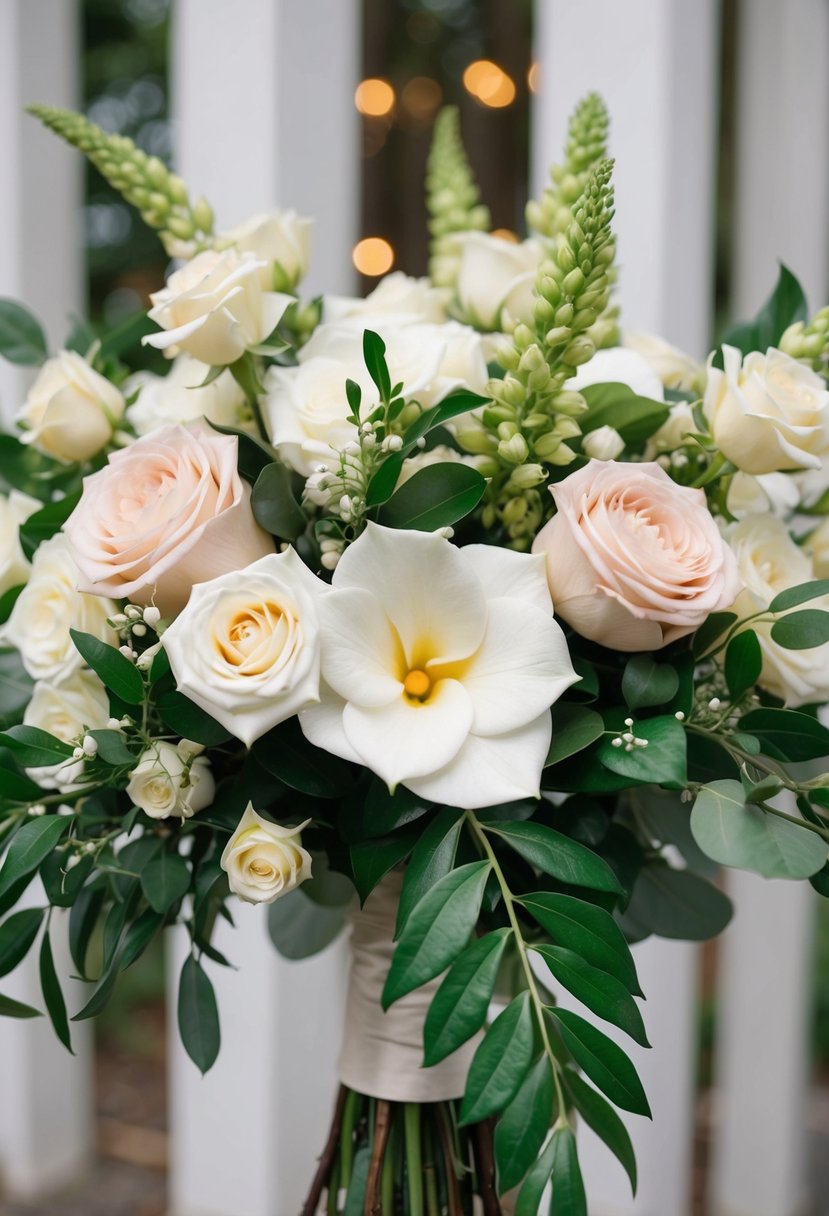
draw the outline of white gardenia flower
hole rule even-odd
[[[243,569],[195,586],[184,610],[161,636],[178,688],[247,745],[301,709],[319,700],[320,646],[316,598],[328,588],[310,572],[292,548],[282,553],[268,555]]]
[[[576,679],[562,630],[554,620],[542,559],[490,546],[474,545],[459,549],[434,534],[386,528],[371,524],[345,552],[334,570],[332,590],[318,601],[323,637],[321,703],[300,713],[300,725],[312,744],[367,767],[394,789],[398,784],[437,802],[471,809],[536,795],[551,736],[550,706]]]
[[[152,743],[139,757],[130,777],[126,792],[131,801],[150,817],[159,820],[173,817],[186,820],[210,804],[215,791],[215,784],[206,757],[198,756],[188,764],[190,757],[181,753],[173,744],[160,740]]]
[[[20,438],[50,456],[65,463],[88,460],[108,444],[124,413],[125,403],[122,394],[111,382],[94,370],[80,354],[65,350],[44,362],[16,419],[25,429]]]
[[[128,396],[137,390],[138,396],[127,409],[127,416],[138,435],[142,436],[169,424],[184,424],[201,417],[218,426],[241,428],[250,425],[250,411],[243,391],[229,371],[224,371],[208,385],[204,383],[211,369],[207,365],[185,354],[175,359],[166,375],[158,376],[149,372],[139,372],[127,381],[125,388]]]
[[[252,903],[270,903],[287,894],[311,876],[312,864],[311,856],[302,846],[300,833],[311,821],[307,820],[295,827],[283,827],[263,818],[254,809],[250,802],[223,852],[220,864],[227,874],[230,889],[244,901]]]
[[[116,638],[106,621],[119,610],[114,602],[101,596],[84,594],[77,590],[79,571],[71,555],[68,539],[64,534],[58,534],[41,544],[35,552],[29,581],[17,600],[8,621],[0,629],[0,643],[16,647],[27,671],[34,680],[60,681],[83,666],[83,660],[70,637],[70,629],[88,633],[109,644]]]
[[[383,320],[406,324],[421,322],[439,324],[445,320],[444,291],[434,287],[428,278],[416,278],[396,271],[383,277],[371,293],[364,298],[336,296],[325,296],[323,303],[323,319],[326,324],[347,321],[359,323],[362,328],[372,328]]]
[[[477,328],[492,332],[519,321],[532,324],[535,279],[544,254],[541,244],[531,239],[519,243],[481,232],[466,232],[458,237],[460,258],[456,288],[458,299],[466,317]]]
[[[264,264],[263,285],[267,290],[292,291],[307,273],[310,261],[313,219],[301,216],[293,208],[255,215],[221,236],[218,242],[231,244],[242,253],[249,253]]]
[[[640,354],[622,347],[614,347],[597,351],[588,361],[577,368],[574,376],[567,381],[567,388],[579,391],[591,385],[606,383],[622,383],[638,395],[660,402],[664,401],[664,388],[662,382],[646,360]]]
[[[829,454],[829,394],[824,379],[802,363],[772,347],[765,353],[751,352],[744,359],[736,348],[725,345],[723,349],[724,370],[715,369],[710,359],[703,406],[715,442],[725,457],[743,472],[757,474],[796,469],[818,469]]]
[[[76,744],[86,731],[106,728],[110,718],[109,701],[105,687],[94,672],[84,669],[73,672],[62,681],[53,683],[42,681],[36,683],[30,700],[25,710],[23,721],[25,725],[39,728],[68,744]],[[83,771],[83,761],[71,759],[61,764],[28,769],[29,775],[43,787],[65,790],[77,783]]]
[[[12,588],[27,581],[31,567],[22,550],[19,537],[20,526],[36,511],[43,506],[41,502],[17,490],[12,490],[8,495],[0,494],[0,596]]]
[[[769,514],[748,515],[728,530],[727,540],[737,560],[738,570],[745,587],[729,610],[744,618],[765,609],[778,592],[815,579],[815,570],[807,553],[793,541],[785,524]],[[817,647],[800,650],[785,649],[771,638],[772,621],[751,620],[746,625],[757,633],[763,657],[762,671],[758,683],[791,707],[829,700],[829,642]],[[829,610],[829,596],[810,601],[806,607]]]
[[[293,300],[291,296],[264,290],[260,275],[264,264],[252,254],[243,254],[232,247],[222,251],[206,250],[198,254],[170,276],[165,287],[150,296],[154,306],[147,315],[161,327],[163,332],[146,336],[141,341],[172,354],[182,351],[211,366],[231,364],[270,335]]]

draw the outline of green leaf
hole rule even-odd
[[[164,922],[164,915],[150,909],[146,910],[131,924],[124,938],[124,943],[118,962],[119,970],[123,971],[130,967],[141,955],[163,926]]]
[[[465,1125],[481,1121],[502,1110],[513,1100],[522,1084],[532,1061],[534,1046],[533,1017],[529,991],[524,990],[495,1019],[476,1051],[470,1067],[460,1113],[460,1124]]]
[[[444,462],[421,468],[396,491],[381,508],[378,514],[378,522],[388,527],[431,531],[454,524],[468,514],[479,503],[486,487],[486,480],[475,468],[459,463]]]
[[[717,612],[710,615],[694,635],[693,649],[695,657],[699,658],[705,654],[714,644],[738,619],[736,613],[726,612]]]
[[[80,492],[78,491],[66,495],[57,501],[49,503],[28,517],[20,527],[19,536],[21,547],[25,556],[30,561],[40,544],[57,533],[73,511],[80,498]]]
[[[520,1190],[515,1203],[514,1216],[539,1216],[544,1191],[551,1177],[556,1150],[552,1137],[530,1170]]]
[[[46,1009],[56,1034],[65,1047],[73,1054],[68,1020],[65,1002],[55,968],[48,929],[43,935],[40,952],[40,981]]]
[[[829,612],[816,609],[805,609],[801,611],[791,612],[772,624],[770,632],[772,640],[785,649],[798,650],[810,649],[825,644],[829,639]]]
[[[363,335],[363,354],[366,367],[372,380],[377,388],[381,400],[385,402],[389,401],[391,394],[391,383],[389,371],[385,357],[386,347],[381,337],[374,331],[366,329]]]
[[[395,938],[399,938],[411,913],[428,891],[453,868],[461,830],[464,820],[463,812],[453,808],[442,808],[423,833],[413,850],[404,874],[403,885],[399,904]]]
[[[558,1026],[565,1045],[579,1067],[617,1107],[650,1117],[651,1113],[648,1102],[634,1066],[623,1050],[607,1036],[581,1017],[571,1011],[557,1008],[549,1011]]]
[[[338,936],[346,922],[342,908],[327,906],[316,903],[309,898],[298,888],[268,906],[268,933],[279,955],[291,960],[301,960],[320,952]]]
[[[807,304],[801,285],[793,274],[781,262],[777,282],[771,295],[752,322],[735,326],[726,333],[721,343],[736,346],[744,355],[753,350],[765,352],[769,346],[777,346],[784,331],[797,320],[807,320]]]
[[[351,1181],[345,1201],[343,1216],[363,1216],[371,1156],[370,1147],[366,1144],[357,1150],[354,1155]]]
[[[355,889],[353,882],[347,875],[332,869],[327,854],[318,852],[312,853],[313,863],[312,877],[303,883],[302,888],[305,895],[316,903],[329,907],[345,907],[354,899]]]
[[[496,1125],[494,1140],[494,1149],[498,1175],[498,1190],[501,1195],[520,1183],[540,1152],[552,1119],[554,1091],[552,1070],[548,1056],[544,1053],[530,1069],[516,1095]]]
[[[553,1134],[552,1143],[554,1149],[552,1170],[553,1190],[550,1216],[588,1216],[584,1185],[578,1159],[575,1135],[569,1126],[558,1130]]]
[[[66,831],[72,821],[70,816],[46,815],[40,817],[29,819],[24,823],[12,840],[0,871],[0,896],[4,895],[16,882],[33,874],[44,859],[52,850]]]
[[[723,865],[755,872],[767,878],[803,879],[817,873],[827,861],[827,844],[822,838],[808,829],[774,815],[756,805],[747,805],[742,784],[731,780],[722,780],[706,785],[700,790],[691,813],[691,828],[697,844],[709,857]]]
[[[640,1011],[624,984],[613,976],[592,966],[571,950],[547,944],[533,944],[533,948],[544,960],[557,980],[578,1000],[599,1017],[617,1026],[645,1048],[649,1046]]]
[[[604,723],[600,713],[580,705],[558,702],[552,708],[553,732],[549,751],[545,764],[545,768],[554,765],[587,747],[604,733]]]
[[[484,890],[491,868],[488,861],[478,861],[456,868],[437,882],[419,902],[407,920],[395,952],[382,995],[382,1005],[385,1010],[394,1002],[441,973],[465,947],[476,925]]]
[[[220,1032],[217,1007],[213,987],[208,977],[198,962],[191,954],[186,960],[181,971],[178,1000],[178,1024],[182,1042],[188,1055],[203,1075],[211,1068],[218,1055],[220,1044]]]
[[[140,877],[142,890],[151,907],[158,913],[165,913],[184,896],[190,886],[190,870],[185,860],[177,853],[165,850],[143,867]]]
[[[755,685],[761,673],[763,658],[759,641],[756,634],[752,629],[736,634],[730,641],[726,649],[724,667],[726,680],[732,699],[736,700]]]
[[[776,614],[790,609],[810,600],[829,595],[829,580],[823,579],[821,580],[814,580],[785,589],[777,594],[769,604],[769,611]]]
[[[290,472],[279,461],[266,465],[257,478],[251,496],[251,506],[255,517],[260,526],[273,535],[292,542],[305,531],[308,519],[293,495]]]
[[[430,1005],[424,1028],[424,1061],[427,1066],[434,1065],[448,1056],[469,1039],[484,1024],[492,996],[501,960],[513,932],[507,928],[502,928],[479,938],[469,945],[457,959],[442,982]]]
[[[40,1011],[31,1006],[0,994],[0,1016],[5,1016],[22,1019],[34,1018],[42,1016]]]
[[[9,298],[0,298],[0,354],[13,364],[31,366],[39,366],[46,359],[48,351],[44,332],[38,320],[22,305]]]
[[[673,869],[663,862],[653,862],[640,869],[624,918],[623,928],[629,923],[638,930],[637,936],[645,936],[650,933],[670,939],[702,941],[718,935],[728,924],[733,910],[730,900],[712,884],[690,871]]]
[[[89,854],[77,858],[73,853],[55,850],[46,856],[40,866],[39,872],[50,904],[57,907],[70,907],[90,873],[95,862],[95,858]]]
[[[15,649],[0,650],[0,727],[10,726],[17,722],[31,698],[34,684],[23,666],[19,653]]]
[[[253,754],[265,768],[292,789],[320,798],[341,798],[351,784],[350,770],[344,761],[313,746],[304,736],[296,719],[288,719],[259,739],[254,746]]]
[[[366,492],[365,500],[368,507],[378,506],[388,501],[394,492],[405,458],[401,451],[387,457],[377,469],[370,480]]]
[[[90,886],[82,889],[78,894],[70,910],[69,917],[69,944],[72,960],[79,974],[84,979],[87,975],[86,962],[89,944],[104,902],[104,890],[99,887]]]
[[[627,1173],[634,1196],[637,1188],[637,1169],[634,1151],[628,1132],[620,1118],[608,1103],[572,1069],[566,1068],[564,1072],[564,1080],[576,1107],[586,1123],[603,1141],[620,1162]]]
[[[624,936],[612,916],[603,908],[567,895],[549,892],[535,892],[520,897],[521,904],[553,939],[579,955],[587,962],[615,977],[632,993],[641,994],[636,973],[635,964]]]
[[[605,767],[614,773],[643,782],[682,788],[687,782],[686,733],[684,727],[672,716],[665,715],[651,718],[636,723],[632,729],[634,736],[648,740],[646,747],[635,747],[629,752],[622,746],[614,747],[611,739],[607,738],[598,747],[598,758]]]
[[[176,690],[169,690],[159,696],[156,704],[163,723],[172,732],[192,741],[208,747],[218,746],[230,738],[230,733],[207,713],[188,698]]]
[[[114,767],[125,767],[132,768],[137,762],[138,757],[133,754],[126,745],[123,734],[119,731],[107,729],[98,729],[87,732],[98,744],[96,755],[97,759]]]
[[[349,849],[354,882],[362,904],[368,896],[381,880],[386,875],[411,852],[418,837],[417,828],[406,828],[385,837],[352,844]]]
[[[679,688],[679,677],[675,668],[669,664],[656,662],[649,654],[634,655],[626,664],[622,680],[622,692],[627,705],[633,710],[645,707],[663,705],[673,700]]]
[[[128,705],[140,705],[144,699],[144,683],[140,672],[135,665],[115,648],[104,643],[90,634],[70,629],[70,634],[77,650],[107,688]]]
[[[668,419],[669,409],[665,404],[636,394],[629,386],[614,382],[586,386],[581,392],[588,403],[588,410],[579,415],[579,424],[583,434],[587,434],[605,425],[610,425],[619,433],[629,447],[639,447]]]
[[[829,755],[829,731],[811,715],[793,710],[770,708],[760,708],[743,715],[740,720],[740,730],[757,737],[767,754],[793,762],[822,758]]]
[[[351,839],[358,839],[383,836],[420,818],[432,808],[430,803],[412,793],[405,786],[398,786],[393,795],[382,780],[376,779],[372,784],[363,803],[358,830]]]
[[[43,919],[45,908],[28,908],[17,912],[6,919],[0,927],[0,976],[4,976],[14,969],[24,958],[33,944]]]
[[[0,746],[8,748],[14,755],[15,760],[22,766],[27,768],[58,764],[72,756],[72,747],[49,733],[38,728],[24,725],[16,725],[0,735]]]
[[[517,822],[508,824],[486,825],[487,832],[498,835],[531,864],[560,881],[573,885],[588,887],[594,890],[621,893],[622,889],[614,873],[604,860],[585,846],[541,824],[533,822]]]

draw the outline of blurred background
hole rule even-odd
[[[622,316],[702,355],[723,326],[763,302],[782,256],[804,280],[814,309],[826,300],[828,281],[829,121],[825,64],[829,35],[826,0],[630,0],[584,5],[574,0],[127,0],[0,0],[0,140],[7,180],[0,191],[0,222],[9,235],[0,254],[0,294],[24,297],[45,315],[57,345],[75,312],[108,329],[145,307],[168,269],[162,247],[137,216],[80,157],[55,146],[20,109],[29,100],[74,105],[106,130],[120,132],[183,172],[194,194],[207,193],[226,225],[278,203],[319,216],[311,289],[364,292],[391,268],[423,275],[428,261],[423,171],[435,116],[444,103],[459,105],[466,147],[496,228],[521,237],[527,192],[541,189],[549,161],[560,159],[567,115],[578,96],[596,87],[609,98],[618,171]],[[648,1003],[664,1026],[679,1080],[667,1089],[660,1141],[645,1149],[641,1198],[632,1204],[614,1177],[600,1181],[594,1216],[823,1216],[829,1209],[829,904],[806,892],[770,894],[763,883],[737,890],[741,959],[750,953],[749,970],[736,973],[737,945],[717,943],[647,957],[653,982],[676,990]],[[65,1084],[77,1100],[78,1133],[60,1169],[37,1169],[38,1155],[61,1154],[42,1133],[42,1110],[19,1102],[26,1085],[27,1027],[0,1030],[0,1214],[16,1216],[293,1216],[278,1191],[262,1209],[240,1189],[236,1209],[186,1194],[190,1145],[168,1119],[169,1100],[192,1128],[199,1102],[221,1103],[220,1091],[194,1089],[193,1107],[171,1093],[183,1066],[168,1060],[164,957],[156,950],[128,972]],[[201,1145],[206,1157],[230,1132],[219,1123]],[[227,1121],[266,1118],[252,1106],[223,1112]],[[756,1076],[748,1113],[733,1095],[746,1092],[746,1068]],[[755,1158],[759,1200],[738,1169]],[[0,386],[8,410],[21,383],[7,375]],[[45,1069],[49,1048],[39,1042],[30,1067]],[[770,1053],[784,1058],[785,1076],[767,1067]],[[131,360],[138,367],[149,356],[136,347]],[[227,1042],[240,1028],[225,1020]],[[713,1167],[718,1137],[727,1144]]]

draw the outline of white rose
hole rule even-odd
[[[541,245],[533,239],[518,243],[480,232],[467,232],[459,239],[460,257],[456,289],[459,302],[467,318],[478,328],[491,331],[502,328],[504,320],[531,322],[534,283],[543,253]]]
[[[271,367],[264,377],[265,395],[262,401],[263,415],[272,443],[284,463],[306,477],[311,476],[318,464],[332,462],[345,445],[356,438],[356,427],[347,419],[350,411],[345,392],[345,379],[359,379],[358,369],[347,368],[337,360],[320,357],[291,368]]]
[[[696,392],[705,379],[705,368],[686,354],[657,336],[648,333],[624,331],[623,336],[623,346],[641,356],[648,364],[665,388],[683,391]]]
[[[26,428],[20,438],[50,456],[65,463],[88,460],[106,446],[123,415],[125,406],[123,395],[111,382],[97,372],[76,352],[63,351],[43,364],[16,419]]]
[[[131,801],[150,817],[158,820],[173,817],[187,819],[210,804],[214,795],[215,785],[207,760],[201,756],[194,759],[184,755],[173,745],[163,741],[155,741],[143,752],[131,774],[126,792]]]
[[[605,425],[585,435],[582,444],[584,453],[591,458],[601,460],[614,460],[624,451],[625,443],[618,431],[609,425]]]
[[[786,518],[796,511],[800,501],[799,489],[794,477],[784,473],[763,474],[756,477],[738,471],[731,478],[727,489],[726,504],[729,513],[738,519],[750,514],[770,512],[782,518]]]
[[[22,550],[19,537],[20,526],[36,511],[44,505],[40,501],[13,489],[8,496],[0,494],[0,595],[26,581],[31,567]]]
[[[815,576],[821,579],[829,578],[829,518],[824,518],[821,522],[808,537],[803,546],[804,551],[811,557]]]
[[[302,846],[300,832],[310,823],[310,819],[295,827],[286,828],[262,818],[249,803],[235,831],[226,845],[221,858],[221,866],[227,872],[230,889],[244,901],[252,903],[270,903],[287,894],[311,876],[312,858]]]
[[[716,369],[709,359],[708,376],[703,403],[715,443],[726,457],[743,472],[759,474],[791,469],[818,468],[829,450],[829,393],[822,378],[806,366],[775,348],[769,348],[766,355],[754,351],[743,359],[737,348],[723,346],[724,371]]]
[[[58,534],[40,545],[35,553],[29,581],[17,600],[8,621],[0,630],[0,641],[17,648],[27,672],[35,680],[60,681],[84,664],[70,636],[70,629],[89,633],[110,645],[116,637],[106,621],[119,610],[114,602],[100,596],[83,594],[76,590],[79,572],[70,552],[67,536]]]
[[[673,451],[687,444],[689,435],[699,431],[693,415],[691,404],[686,402],[676,402],[670,406],[667,420],[649,438],[645,447],[644,460],[653,461],[659,454]]]
[[[275,328],[288,306],[293,302],[292,297],[263,289],[260,272],[265,264],[251,254],[241,254],[235,249],[229,248],[221,252],[204,250],[172,274],[164,288],[150,295],[154,306],[148,314],[165,332],[146,336],[142,341],[159,349],[176,353],[180,350],[205,363],[216,366],[234,363],[250,348],[259,345]]]
[[[728,530],[727,539],[736,557],[744,588],[730,609],[743,619],[765,609],[776,594],[786,589],[813,580],[815,572],[809,557],[792,539],[784,523],[768,514],[747,516]],[[811,649],[791,650],[783,648],[771,639],[771,622],[750,621],[748,626],[757,633],[763,657],[760,685],[792,707],[829,699],[829,643]],[[829,596],[811,602],[808,607],[829,610]]]
[[[621,347],[598,350],[588,362],[578,367],[575,376],[567,382],[567,387],[579,391],[589,386],[604,383],[619,383],[625,385],[638,395],[660,402],[664,401],[664,388],[659,378],[641,355]]]
[[[96,673],[86,669],[76,671],[58,683],[40,681],[36,684],[23,718],[24,724],[41,729],[69,744],[76,744],[87,730],[105,729],[110,717],[108,694]],[[82,775],[84,761],[69,760],[61,764],[30,769],[29,774],[43,787],[65,790],[76,783]]]
[[[434,287],[428,278],[414,278],[397,270],[383,278],[366,298],[326,296],[323,303],[323,315],[326,323],[339,322],[347,320],[361,321],[363,328],[373,328],[372,321],[391,316],[402,323],[424,322],[431,323],[441,323],[445,318],[444,292]]]
[[[137,373],[124,385],[127,393],[138,391],[138,396],[127,410],[127,416],[139,437],[168,424],[186,423],[202,416],[217,426],[243,428],[250,424],[250,411],[243,391],[229,371],[224,371],[208,385],[203,384],[210,371],[209,366],[184,354],[175,359],[166,375],[158,376],[148,372]]]
[[[266,264],[263,286],[281,291],[291,291],[307,273],[310,260],[310,241],[313,220],[299,215],[294,209],[255,215],[223,235],[220,241],[230,243],[240,252],[253,254],[256,259]]]
[[[196,585],[184,610],[164,633],[161,641],[168,654],[177,687],[248,746],[280,722],[319,700],[320,640],[315,598],[326,589],[291,548],[282,553],[265,556],[245,569]]]

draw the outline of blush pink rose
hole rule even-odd
[[[185,606],[193,585],[242,568],[275,549],[271,537],[256,524],[250,505],[250,489],[237,472],[237,437],[219,434],[200,422],[188,428],[177,424],[160,428],[110,456],[107,466],[85,479],[82,497],[64,527],[80,574],[78,586],[83,591],[142,604],[153,602],[165,617],[175,615]]]
[[[595,460],[550,488],[558,512],[536,537],[532,552],[545,555],[548,581],[556,613],[582,635],[621,652],[656,650],[697,629],[711,612],[729,607],[742,588],[736,562],[709,512],[703,490],[679,486],[655,463],[630,464]]]

